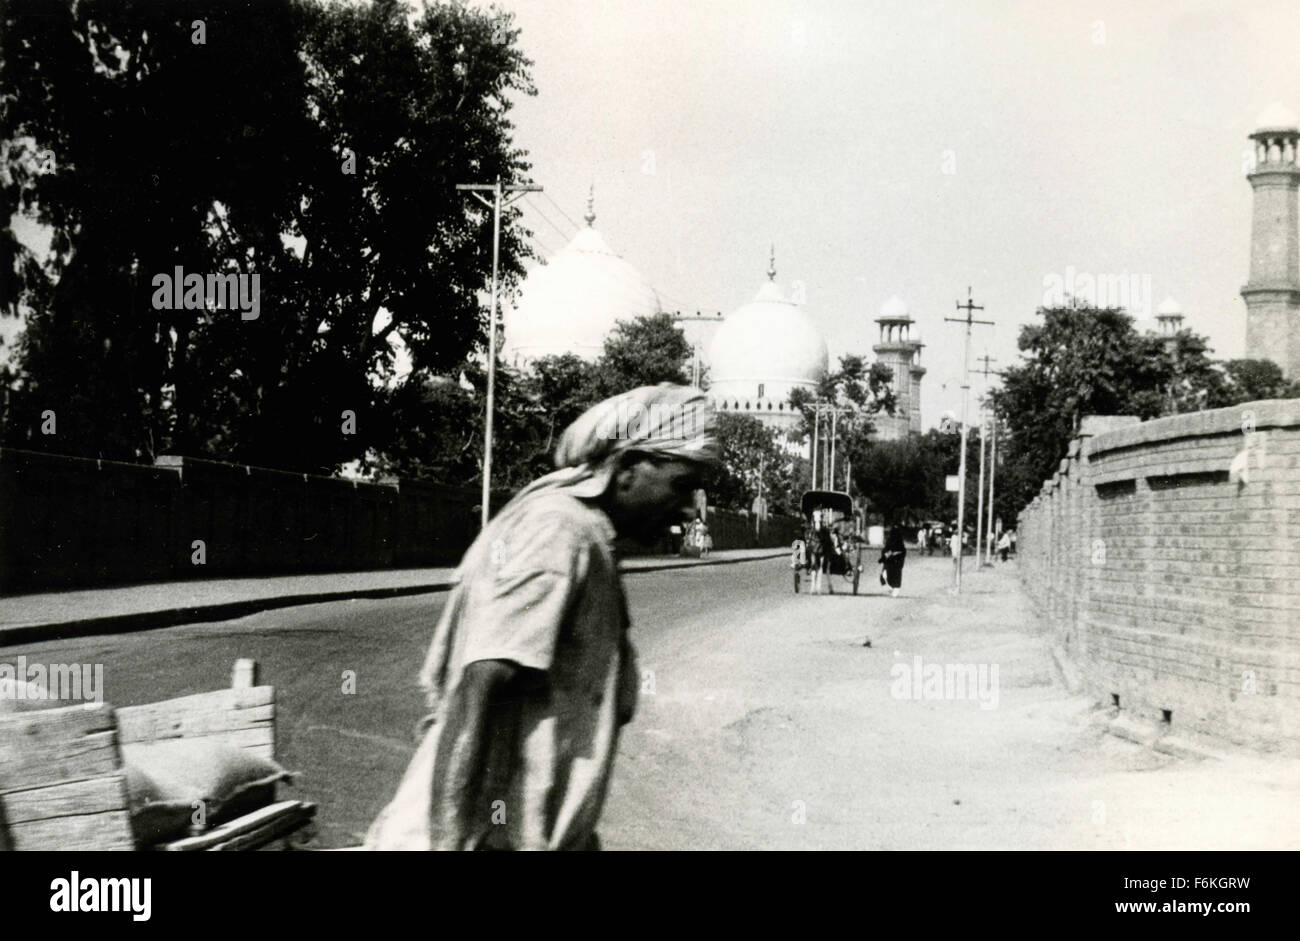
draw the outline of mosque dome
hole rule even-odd
[[[1171,297],[1167,297],[1157,308],[1157,314],[1173,316],[1183,314],[1183,310],[1180,304],[1176,300]]]
[[[661,312],[660,298],[641,273],[609,248],[593,224],[596,218],[589,198],[586,224],[567,245],[544,265],[535,266],[521,284],[519,302],[505,317],[505,357],[510,360],[572,353],[590,361],[602,354],[605,338],[618,322]]]
[[[893,295],[881,306],[879,320],[910,320],[909,311],[906,302],[897,295]]]
[[[807,313],[785,296],[775,282],[774,262],[769,268],[768,277],[753,300],[728,315],[716,332],[710,351],[711,390],[723,395],[755,395],[756,384],[762,383],[765,388],[764,397],[783,399],[794,386],[812,387],[827,374],[828,352],[824,337]]]
[[[1256,124],[1258,131],[1296,131],[1298,123],[1296,114],[1279,102],[1273,102],[1257,117]]]

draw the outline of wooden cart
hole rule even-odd
[[[256,665],[251,659],[236,662],[231,688],[119,709],[95,703],[0,716],[0,850],[253,850],[281,840],[285,848],[311,839],[315,805],[298,800],[277,800],[237,818],[207,827],[193,827],[186,837],[148,846],[137,846],[132,831],[120,745],[184,738],[229,743],[265,758],[274,759],[274,688],[256,685]]]

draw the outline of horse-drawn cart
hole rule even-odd
[[[809,490],[801,498],[801,510],[806,522],[804,537],[792,545],[792,567],[795,593],[800,592],[801,576],[810,575],[821,558],[822,531],[826,533],[832,549],[827,558],[828,577],[840,576],[852,586],[853,594],[857,594],[862,570],[862,548],[864,541],[859,533],[851,498],[847,493],[837,491]]]

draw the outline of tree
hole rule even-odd
[[[791,442],[813,441],[814,437],[814,404],[833,404],[844,410],[835,418],[834,433],[838,466],[840,459],[852,460],[866,448],[876,429],[870,416],[883,412],[892,415],[897,404],[892,389],[892,370],[879,363],[866,364],[864,357],[852,353],[840,357],[840,369],[825,376],[814,393],[802,388],[793,389],[790,396],[790,405],[801,413],[801,420],[787,435]],[[825,448],[818,459],[818,477],[822,474],[823,462],[829,459],[829,447],[824,445],[824,436],[830,433],[830,426],[823,415],[818,449]]]
[[[1223,365],[1228,392],[1224,405],[1235,405],[1245,402],[1281,398],[1300,398],[1300,381],[1293,382],[1286,380],[1280,367],[1274,361],[1261,359],[1235,359],[1226,361]]]
[[[193,5],[181,2],[10,0],[5,9],[0,108],[6,141],[3,203],[51,228],[53,252],[42,274],[51,291],[32,276],[32,260],[8,232],[0,244],[0,261],[11,261],[25,276],[1,301],[30,312],[19,354],[21,383],[28,398],[68,410],[70,433],[47,443],[58,450],[140,460],[169,449],[300,470],[326,471],[385,442],[378,437],[393,378],[392,336],[400,337],[414,362],[415,401],[432,375],[453,369],[485,341],[483,291],[491,271],[491,214],[453,189],[459,181],[527,179],[525,155],[511,144],[510,93],[535,93],[509,16],[455,4],[430,5],[413,21],[398,0],[322,5],[314,2],[215,0],[204,7],[203,42],[196,42]],[[151,279],[180,265],[189,273],[236,272],[260,277],[260,315],[253,321],[219,308],[156,310]],[[506,291],[521,277],[526,235],[512,210],[502,218],[501,275]],[[354,434],[340,432],[345,409],[356,415]]]
[[[1229,404],[1233,392],[1222,368],[1210,360],[1206,338],[1184,330],[1170,344],[1165,338],[1136,331],[1131,317],[1121,309],[1099,309],[1071,305],[1038,309],[1043,323],[1022,326],[1018,344],[1024,359],[1003,372],[1003,387],[991,393],[990,401],[1005,433],[1004,469],[1000,486],[1009,498],[1007,517],[1019,512],[1040,489],[1042,481],[1054,473],[1084,415],[1134,415],[1144,420],[1164,415]]]
[[[717,435],[721,450],[721,460],[707,487],[712,502],[729,509],[750,511],[759,492],[759,481],[761,475],[763,493],[769,514],[789,514],[799,512],[795,503],[796,482],[793,460],[778,442],[779,434],[751,416],[722,413],[717,418]]]
[[[681,384],[689,384],[688,365],[694,351],[671,315],[665,312],[618,322],[607,338],[596,369],[595,396],[598,400],[642,386],[667,382]]]

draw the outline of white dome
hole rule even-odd
[[[1297,115],[1280,102],[1273,102],[1257,117],[1256,124],[1258,130],[1297,130]]]
[[[879,319],[885,319],[900,320],[909,318],[909,313],[907,304],[898,295],[894,295],[885,301],[880,310]]]
[[[505,358],[534,359],[541,356],[572,353],[590,361],[602,353],[605,338],[617,322],[661,312],[659,297],[640,272],[609,249],[598,232],[589,224],[595,217],[588,214],[588,225],[579,231],[572,241],[546,264],[534,267],[524,279],[516,308],[505,316]]]
[[[1171,297],[1167,297],[1157,308],[1157,315],[1181,315],[1183,311],[1182,307],[1176,300]]]
[[[764,397],[784,399],[794,386],[812,387],[827,374],[828,352],[824,338],[810,317],[794,303],[786,299],[773,280],[763,284],[754,300],[727,316],[713,339],[709,359],[711,391],[718,395],[747,397],[756,395],[756,384],[764,384]]]

